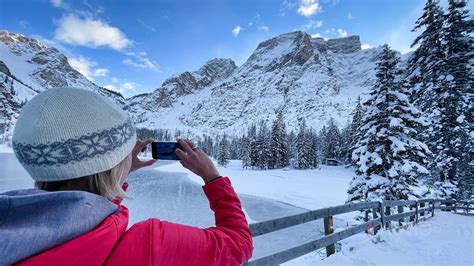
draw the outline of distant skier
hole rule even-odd
[[[18,264],[23,265],[239,265],[250,259],[253,250],[252,237],[239,200],[227,177],[221,177],[214,165],[205,153],[188,140],[178,140],[184,149],[176,151],[182,165],[203,178],[205,184],[203,189],[215,214],[216,227],[204,229],[161,221],[155,217],[134,225],[128,230],[128,209],[121,204],[122,199],[127,197],[125,180],[129,172],[153,164],[156,160],[140,161],[137,156],[151,141],[137,141],[134,126],[126,113],[111,101],[89,91],[73,88],[54,88],[38,94],[23,107],[15,127],[12,141],[15,155],[34,180],[37,188],[12,191],[0,194],[0,265]]]

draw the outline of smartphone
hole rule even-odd
[[[183,150],[182,146],[179,143],[175,142],[152,142],[151,146],[152,148],[152,156],[154,159],[169,160],[180,160],[176,154],[175,152],[177,148]]]

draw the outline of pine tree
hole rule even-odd
[[[297,168],[302,169],[306,169],[311,167],[311,163],[307,147],[308,143],[307,142],[307,134],[306,123],[303,117],[300,122],[300,126],[296,141],[297,149],[297,154],[296,158]]]
[[[291,167],[296,168],[297,168],[296,160],[297,154],[297,147],[296,143],[297,139],[295,132],[292,129],[288,135],[289,156],[290,159],[289,160]]]
[[[229,162],[230,154],[230,150],[229,152],[230,147],[229,142],[225,133],[224,135],[220,142],[219,143],[218,153],[217,160],[219,165],[222,166],[227,166]]]
[[[312,132],[312,138],[311,145],[313,154],[312,155],[312,160],[313,164],[312,167],[314,168],[318,168],[320,163],[320,154],[319,147],[320,145],[318,137],[316,133],[314,132]]]
[[[341,157],[341,141],[340,132],[333,118],[331,117],[328,124],[326,138],[326,153],[325,157],[328,158],[339,160]]]
[[[257,166],[258,162],[259,154],[258,155],[257,132],[256,125],[252,124],[250,128],[248,133],[249,151],[250,165],[252,168]]]
[[[270,133],[266,124],[265,121],[261,121],[260,124],[256,142],[256,147],[258,156],[257,161],[257,165],[256,165],[258,169],[268,169],[269,161],[271,154],[270,146],[271,138]]]
[[[359,96],[355,109],[352,114],[352,120],[350,125],[349,140],[349,147],[348,151],[346,155],[347,161],[352,164],[352,155],[354,148],[353,148],[358,140],[363,134],[364,136],[364,132],[361,132],[362,118],[364,111],[365,111],[361,103],[361,100]]]
[[[251,166],[250,153],[250,143],[249,138],[244,135],[242,136],[241,147],[240,160],[242,160],[242,167],[245,168]]]
[[[419,45],[409,60],[407,76],[410,82],[410,87],[412,87],[411,98],[415,105],[419,107],[422,112],[426,112],[434,101],[433,83],[436,83],[439,76],[439,72],[444,56],[444,51],[442,43],[443,39],[443,27],[444,15],[442,10],[439,5],[438,1],[434,0],[427,0],[423,10],[422,16],[416,21],[415,26],[412,31],[414,32],[424,29],[418,37],[414,41],[411,47]]]
[[[319,153],[319,160],[322,164],[326,164],[327,145],[327,129],[325,125],[324,125],[321,130],[320,129],[318,140],[319,138],[319,149],[318,147]]]
[[[417,178],[428,171],[424,166],[427,162],[426,158],[429,151],[426,145],[418,140],[416,129],[421,122],[419,118],[420,112],[410,103],[407,88],[398,65],[399,59],[395,52],[385,45],[380,60],[377,64],[376,71],[377,81],[370,93],[370,98],[367,102],[367,110],[363,116],[361,129],[365,132],[356,143],[353,154],[353,158],[357,166],[356,175],[350,183],[348,191],[348,201],[408,199],[409,195],[415,195],[410,186],[417,185]]]
[[[272,126],[271,139],[271,145],[270,149],[271,155],[269,162],[269,168],[272,169],[286,167],[289,163],[289,155],[288,140],[286,132],[286,128],[283,119],[282,113],[280,111],[277,115],[277,117]]]
[[[459,197],[469,198],[473,188],[469,186],[469,180],[473,181],[473,139],[470,135],[473,129],[473,123],[472,119],[474,94],[472,85],[474,79],[471,59],[474,55],[472,35],[473,31],[472,21],[469,20],[469,13],[466,7],[466,1],[455,0],[449,0],[447,12],[445,16],[444,44],[445,59],[441,69],[439,84],[435,89],[436,94],[435,99],[436,103],[434,113],[435,119],[430,128],[431,138],[434,142],[432,148],[435,154],[433,167],[437,170],[438,179],[435,185],[442,189],[441,193],[446,198],[451,198],[458,189],[452,189],[459,181]]]

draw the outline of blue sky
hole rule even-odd
[[[363,45],[373,47],[386,43],[403,52],[408,52],[415,35],[410,32],[423,7],[424,0],[253,0],[203,0],[199,1],[105,0],[38,0],[34,1],[0,0],[0,28],[40,39],[49,45],[54,46],[66,54],[75,68],[99,85],[120,91],[127,97],[140,93],[149,92],[159,87],[164,80],[175,73],[197,69],[210,59],[218,57],[231,58],[240,66],[249,57],[259,42],[289,31],[300,30],[326,38],[360,35]]]

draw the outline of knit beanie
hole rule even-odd
[[[35,181],[55,181],[68,180],[93,174],[108,170],[119,164],[132,150],[136,141],[136,135],[134,126],[126,113],[112,101],[93,92],[81,89],[69,88],[52,88],[40,93],[27,102],[21,111],[15,126],[12,141],[14,153],[18,160]]]

